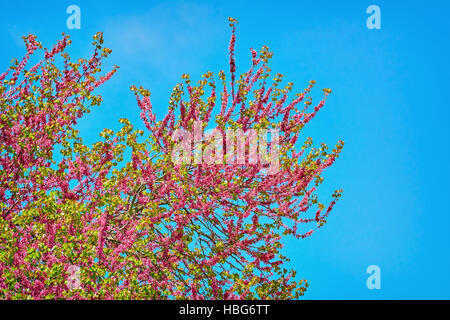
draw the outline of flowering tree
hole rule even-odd
[[[78,119],[102,100],[91,93],[117,71],[116,66],[104,76],[99,76],[102,61],[111,51],[103,46],[102,33],[94,35],[94,54],[90,59],[73,62],[65,51],[71,40],[65,35],[52,50],[44,49],[45,57],[29,70],[24,70],[29,59],[41,45],[33,35],[25,38],[27,53],[21,61],[14,60],[11,67],[0,78],[1,109],[0,128],[0,297],[4,299],[156,299],[294,299],[304,294],[308,282],[296,279],[296,272],[282,267],[288,259],[281,254],[283,236],[307,237],[324,224],[341,191],[336,191],[327,206],[317,201],[316,188],[323,181],[322,172],[336,160],[343,146],[341,140],[330,153],[325,144],[313,149],[310,138],[298,149],[296,145],[300,131],[323,106],[330,90],[324,88],[324,98],[310,111],[311,99],[307,97],[315,81],[287,102],[294,84],[281,87],[282,75],[278,74],[271,81],[268,63],[273,54],[265,47],[258,53],[251,49],[252,63],[250,69],[237,78],[234,54],[236,21],[230,18],[232,33],[229,49],[230,61],[229,81],[224,71],[219,72],[219,84],[209,71],[194,85],[186,74],[170,96],[168,115],[158,122],[152,109],[149,90],[132,86],[147,132],[135,129],[128,120],[121,118],[122,128],[116,132],[106,129],[101,134],[102,140],[90,146],[85,145],[74,128]],[[239,149],[240,136],[216,140],[228,134],[231,130],[246,139],[250,130],[272,133],[272,138],[263,141],[276,155],[276,170],[268,170],[273,163],[252,160],[251,141]],[[240,149],[245,161],[234,161]],[[256,141],[260,155],[264,154],[261,141]],[[62,57],[61,68],[54,62],[57,55]],[[212,124],[215,128],[212,135],[205,130]],[[179,153],[184,153],[184,161],[177,161]]]

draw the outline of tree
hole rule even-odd
[[[13,60],[11,67],[0,78],[1,109],[0,142],[0,297],[8,299],[171,299],[293,299],[303,295],[307,286],[306,280],[296,280],[296,272],[282,267],[289,259],[281,254],[284,236],[305,238],[324,225],[327,216],[340,196],[341,190],[336,191],[328,207],[318,201],[315,188],[323,181],[322,172],[336,160],[343,146],[341,140],[330,153],[325,144],[315,149],[309,137],[297,153],[296,143],[301,130],[323,106],[330,90],[324,88],[324,98],[309,112],[312,100],[307,97],[314,85],[314,80],[288,103],[293,83],[281,87],[282,75],[278,73],[271,82],[268,63],[273,54],[264,46],[259,53],[252,49],[252,67],[237,78],[234,52],[236,20],[230,18],[232,33],[229,49],[230,63],[229,81],[224,71],[219,72],[219,86],[211,72],[206,73],[194,86],[188,75],[183,75],[170,97],[168,113],[160,122],[152,110],[149,90],[132,86],[147,131],[135,129],[128,119],[120,119],[123,128],[115,132],[106,128],[100,135],[103,139],[90,146],[86,146],[75,127],[77,120],[103,99],[91,93],[117,71],[116,66],[104,76],[100,76],[102,62],[112,51],[103,47],[102,33],[94,35],[94,55],[89,59],[72,62],[65,50],[70,43],[69,36],[64,36],[51,51],[46,49],[44,58],[29,70],[24,70],[32,54],[43,46],[32,36],[25,37],[27,53],[21,61]],[[255,140],[248,139],[251,131],[271,133],[271,138]],[[247,149],[231,148],[229,141],[237,146],[242,138],[248,138]],[[268,161],[252,161],[252,150],[258,151]],[[231,131],[237,135],[237,140],[220,139]],[[206,130],[210,124],[216,125],[213,134],[208,134]],[[58,68],[55,57],[62,57],[62,67]],[[243,162],[235,162],[240,149]],[[274,151],[269,158],[264,145]],[[183,161],[175,156],[184,153]],[[277,170],[269,170],[274,162]]]

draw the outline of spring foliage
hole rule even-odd
[[[111,51],[104,47],[102,33],[94,35],[94,53],[90,59],[73,62],[65,51],[72,41],[66,35],[50,50],[44,49],[34,36],[25,37],[27,52],[22,60],[13,60],[8,70],[0,76],[0,298],[8,299],[296,299],[305,293],[307,280],[298,280],[294,270],[287,270],[282,266],[289,259],[281,254],[284,236],[307,237],[324,224],[341,191],[336,191],[327,205],[320,203],[315,190],[323,180],[322,174],[337,158],[343,146],[341,140],[331,152],[324,144],[315,149],[310,138],[300,145],[297,140],[302,129],[323,106],[331,90],[324,89],[323,98],[315,107],[308,96],[315,83],[311,81],[307,88],[294,95],[292,82],[282,86],[282,75],[271,76],[269,63],[272,53],[264,46],[259,53],[251,49],[251,65],[248,71],[237,77],[234,52],[236,20],[230,19],[232,33],[229,49],[229,72],[206,73],[195,85],[186,74],[173,90],[166,116],[159,122],[152,108],[149,90],[132,86],[146,131],[135,129],[128,119],[120,119],[121,129],[116,132],[105,128],[99,141],[88,147],[75,128],[78,119],[103,100],[92,91],[113,76],[118,67],[101,76],[101,64]],[[201,121],[203,130],[212,125],[219,129],[279,129],[280,169],[274,174],[264,174],[264,164],[191,163],[175,164],[170,157],[176,142],[171,135],[178,129],[193,130],[194,123]],[[28,70],[29,57],[42,50],[44,58]],[[206,149],[208,142],[203,140],[201,147]],[[80,280],[74,281],[74,269]]]

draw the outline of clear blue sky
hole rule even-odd
[[[104,103],[81,122],[79,128],[84,136],[95,139],[104,127],[116,128],[117,118],[126,117],[139,124],[139,110],[129,89],[131,84],[142,85],[151,90],[155,108],[161,117],[166,110],[169,93],[183,73],[190,73],[194,80],[208,70],[215,72],[227,68],[227,50],[229,38],[228,16],[238,19],[237,44],[238,71],[243,71],[249,64],[249,47],[258,49],[266,43],[274,53],[272,71],[285,74],[285,78],[302,88],[312,79],[317,80],[316,99],[320,97],[321,88],[329,87],[334,90],[326,105],[304,133],[304,137],[312,136],[317,143],[324,142],[330,145],[341,139],[346,142],[341,158],[327,171],[320,195],[326,198],[334,188],[344,188],[343,198],[330,215],[328,225],[308,239],[287,241],[286,252],[300,276],[309,280],[308,299],[358,299],[449,298],[450,242],[449,177],[449,123],[450,105],[444,98],[449,88],[449,68],[450,2],[433,0],[427,1],[323,1],[155,1],[26,1],[17,0],[0,3],[0,70],[4,70],[10,59],[23,57],[24,49],[20,37],[32,32],[47,46],[53,45],[62,32],[70,33],[73,43],[70,52],[73,57],[88,57],[91,38],[96,31],[104,31],[106,45],[113,50],[110,61],[122,68],[103,89]],[[75,3],[81,7],[81,30],[67,30],[66,25],[66,7]],[[366,8],[373,3],[381,8],[381,30],[369,30],[366,26]],[[381,269],[381,290],[369,290],[366,286],[366,267],[377,264]]]

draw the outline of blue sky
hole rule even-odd
[[[450,2],[433,0],[427,1],[301,1],[45,1],[33,2],[17,0],[0,4],[0,69],[4,70],[11,59],[22,57],[25,49],[20,38],[29,33],[36,34],[45,46],[52,46],[63,31],[70,34],[73,41],[70,52],[74,58],[87,57],[90,52],[91,36],[98,31],[103,31],[106,45],[113,50],[109,63],[121,66],[118,73],[101,90],[105,102],[80,122],[81,134],[93,140],[104,127],[116,128],[118,118],[126,117],[139,124],[139,111],[129,87],[132,83],[151,89],[154,106],[161,117],[165,113],[170,92],[183,73],[190,73],[193,79],[210,70],[216,73],[227,68],[227,50],[230,33],[227,18],[231,16],[238,19],[237,46],[238,71],[244,71],[249,65],[249,49],[268,45],[273,53],[272,68],[303,89],[312,78],[318,82],[314,96],[319,99],[322,87],[334,89],[324,108],[303,133],[304,138],[311,135],[316,143],[324,142],[331,146],[341,139],[346,142],[341,158],[326,173],[320,195],[327,198],[335,188],[344,188],[343,198],[331,213],[327,226],[306,240],[289,240],[286,245],[286,254],[292,258],[291,267],[297,269],[300,277],[310,280],[306,299],[449,299],[449,277],[450,211],[448,207],[449,155],[448,146],[450,105],[445,99],[449,84],[449,66]],[[76,3],[81,9],[81,30],[68,30],[66,26],[66,7]],[[381,8],[381,30],[369,30],[366,26],[366,8],[373,3]],[[369,290],[366,286],[366,267],[377,264],[381,269],[381,290]]]

